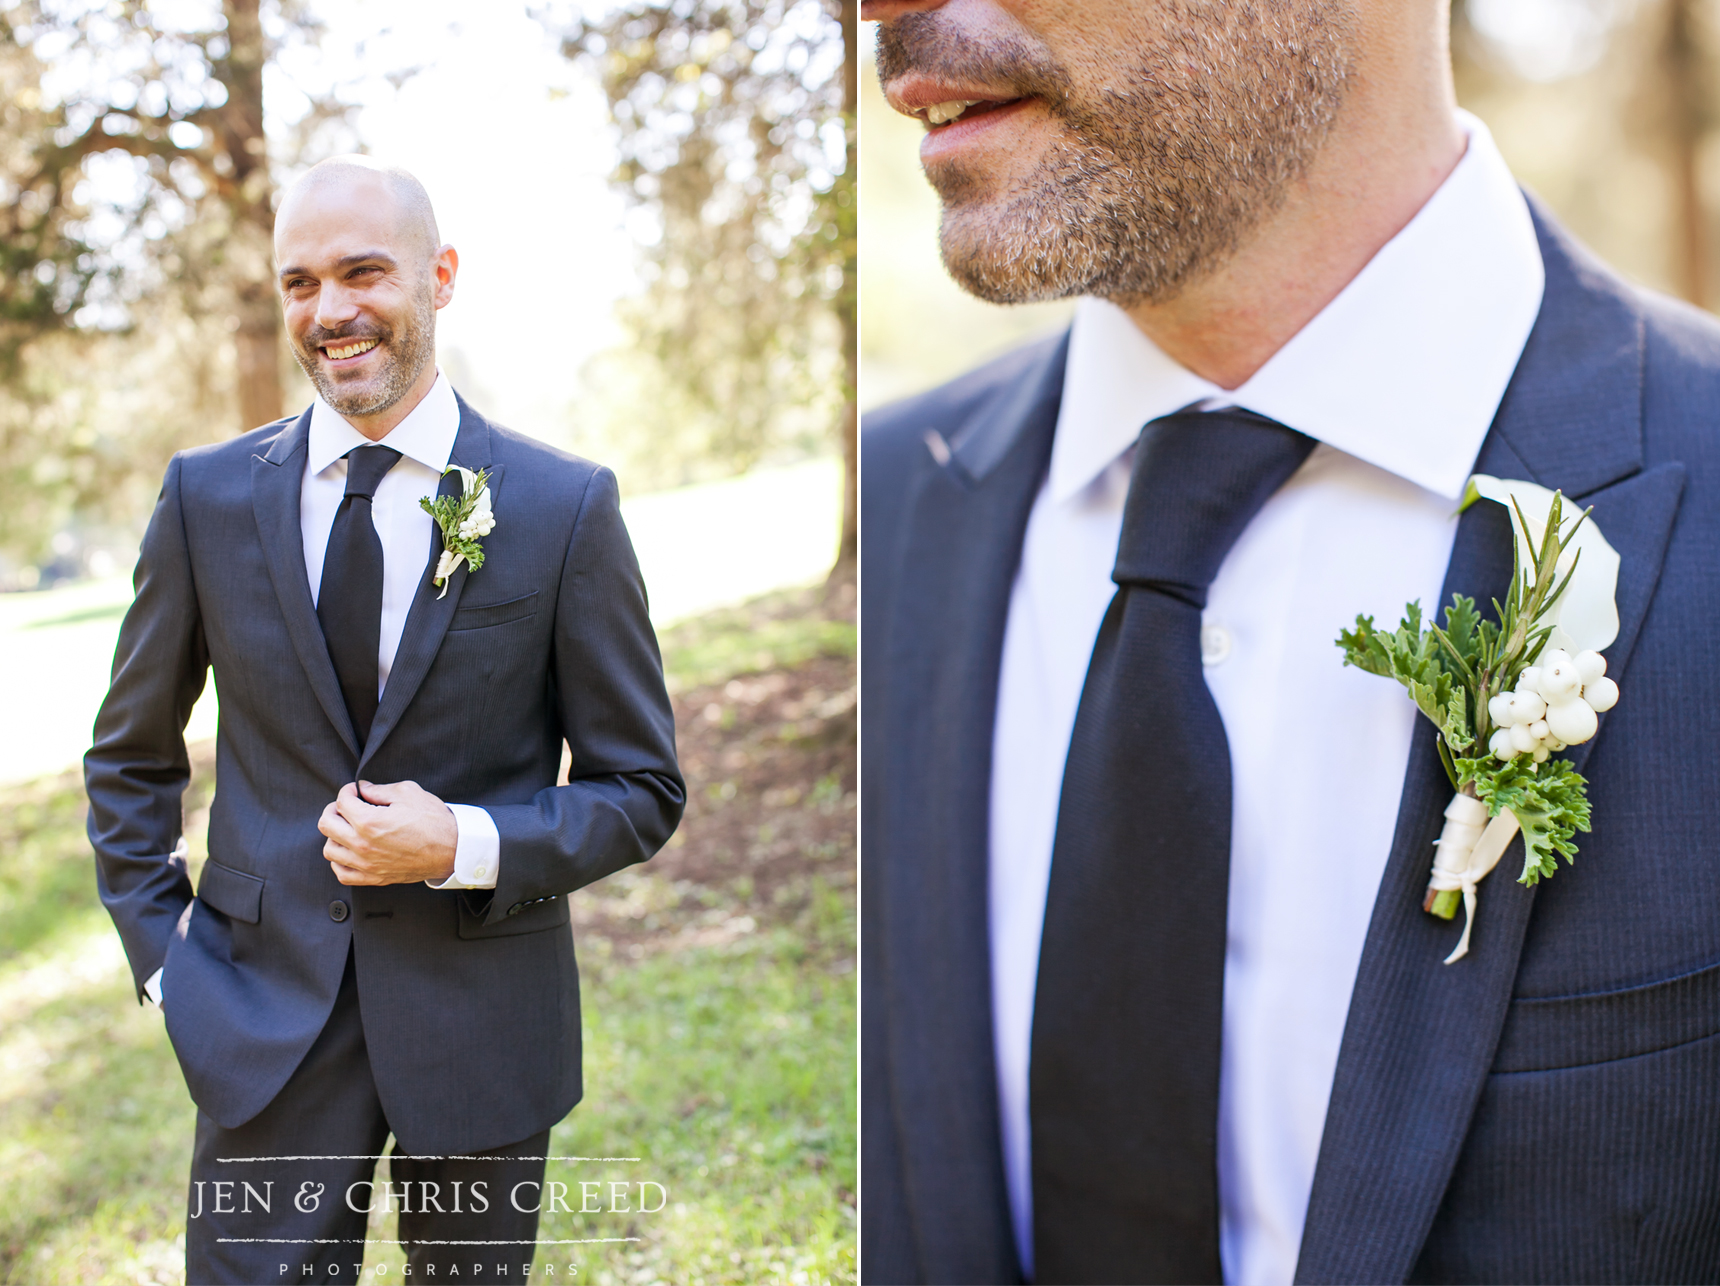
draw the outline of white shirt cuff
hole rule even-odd
[[[426,881],[430,887],[440,889],[492,889],[496,887],[499,868],[499,833],[489,813],[481,807],[457,804],[447,804],[455,818],[458,829],[454,873],[440,884]]]
[[[162,978],[165,966],[158,968],[144,983],[143,988],[146,996],[151,1004],[160,1010],[162,1003]]]

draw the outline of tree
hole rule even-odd
[[[0,514],[0,548],[25,565],[40,557],[49,537],[68,522],[123,532],[151,500],[166,457],[175,448],[267,422],[282,414],[283,341],[272,271],[273,165],[293,163],[324,126],[342,121],[348,108],[331,96],[316,97],[271,158],[263,111],[263,69],[286,45],[315,43],[321,32],[298,0],[209,0],[203,10],[140,0],[0,0],[0,405],[0,478],[28,499]]]
[[[742,469],[807,429],[808,415],[841,438],[847,467],[843,535],[835,576],[852,575],[855,546],[856,379],[854,134],[857,6],[852,0],[634,0],[596,21],[576,21],[563,32],[563,52],[597,67],[619,134],[621,161],[614,178],[649,223],[644,255],[647,290],[624,310],[640,346],[663,375],[647,402],[657,416],[655,448],[691,452]]]
[[[3,305],[11,351],[32,334],[68,324],[122,324],[127,303],[161,283],[158,259],[177,250],[169,234],[196,225],[199,287],[218,280],[228,291],[236,349],[239,428],[278,418],[282,407],[280,316],[271,267],[274,187],[263,109],[263,68],[283,42],[313,40],[321,33],[299,0],[220,0],[203,27],[183,28],[163,18],[149,0],[125,0],[112,4],[20,0],[0,15],[8,65],[37,70],[37,85],[9,108],[4,204],[0,214],[8,270]],[[83,193],[97,158],[132,158],[130,200],[101,209]],[[348,108],[325,97],[299,125],[299,139]],[[52,47],[60,86],[52,103],[41,89],[42,46]]]

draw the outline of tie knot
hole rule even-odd
[[[1120,585],[1148,584],[1200,607],[1228,551],[1255,514],[1304,461],[1315,445],[1314,439],[1253,413],[1233,409],[1211,412],[1180,412],[1147,424],[1137,446],[1113,579]]]
[[[345,495],[372,498],[382,479],[401,457],[401,453],[391,448],[373,445],[355,448],[347,454],[348,468]]]

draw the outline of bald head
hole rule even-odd
[[[327,404],[376,441],[413,407],[435,381],[435,312],[451,300],[459,259],[452,246],[442,245],[427,192],[410,173],[358,155],[322,161],[303,176],[286,192],[275,217],[275,249],[285,320],[298,360]]]
[[[288,188],[276,216],[278,250],[282,225],[310,206],[320,207],[332,203],[368,206],[372,212],[380,213],[379,207],[388,207],[399,248],[414,258],[433,259],[441,244],[430,196],[417,178],[402,167],[384,165],[367,156],[354,154],[329,158],[315,165]]]

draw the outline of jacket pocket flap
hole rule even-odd
[[[459,915],[458,934],[461,939],[478,939],[522,935],[565,926],[571,922],[566,896],[558,896],[519,905],[493,923],[487,924],[483,921],[489,904],[486,899],[481,910],[475,910],[464,892],[459,899]]]
[[[266,881],[261,878],[229,867],[212,858],[205,862],[195,895],[208,906],[231,918],[253,924],[259,923],[261,897]]]
[[[1665,980],[1621,990],[1556,997],[1516,999],[1511,1003],[1493,1067],[1494,1072],[1523,1072],[1573,1067],[1639,1056],[1720,1033],[1720,963]]]
[[[520,597],[497,603],[462,606],[455,612],[449,627],[449,632],[486,628],[509,623],[535,614],[539,592],[535,590]]]

